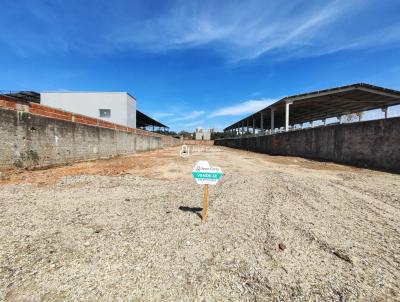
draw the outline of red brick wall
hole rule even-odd
[[[0,107],[1,107],[9,109],[17,110],[17,105],[20,104],[22,105],[26,103],[16,101],[12,98],[10,98],[6,96],[0,96]]]
[[[171,137],[151,132],[133,128],[108,122],[103,120],[90,117],[42,105],[35,103],[29,103],[15,99],[11,97],[0,95],[0,108],[2,107],[7,109],[28,112],[32,114],[60,120],[69,121],[81,124],[89,125],[103,128],[114,129],[118,131],[122,131],[134,133],[146,136],[161,137],[166,146],[175,145],[179,145],[179,140]]]

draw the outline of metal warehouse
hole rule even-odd
[[[341,116],[351,113],[366,111],[374,109],[382,109],[386,119],[388,106],[400,105],[400,91],[385,88],[363,83],[360,83],[344,86],[285,97],[271,105],[225,128],[224,131],[237,135],[248,133],[251,128],[253,134],[257,131],[268,134],[273,133],[282,128],[286,131],[289,131],[293,125],[306,123],[320,120],[326,125],[327,118],[337,117],[340,122]]]

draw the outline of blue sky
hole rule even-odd
[[[43,1],[21,1],[2,0],[0,14],[0,90],[28,90],[45,91],[58,90],[101,91],[128,91],[136,97],[139,109],[167,124],[174,130],[192,130],[197,126],[222,128],[244,116],[265,106],[283,96],[358,82],[364,82],[400,90],[400,1],[370,1],[366,0],[328,1],[216,1],[72,1],[51,0]]]

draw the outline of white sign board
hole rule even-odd
[[[202,160],[197,163],[194,168],[192,172],[192,174],[195,179],[197,184],[207,184],[214,185],[219,181],[222,176],[222,170],[218,167],[211,167],[208,162],[209,161],[204,161]]]

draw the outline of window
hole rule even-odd
[[[110,118],[111,116],[111,109],[99,109],[99,114],[101,118]]]

